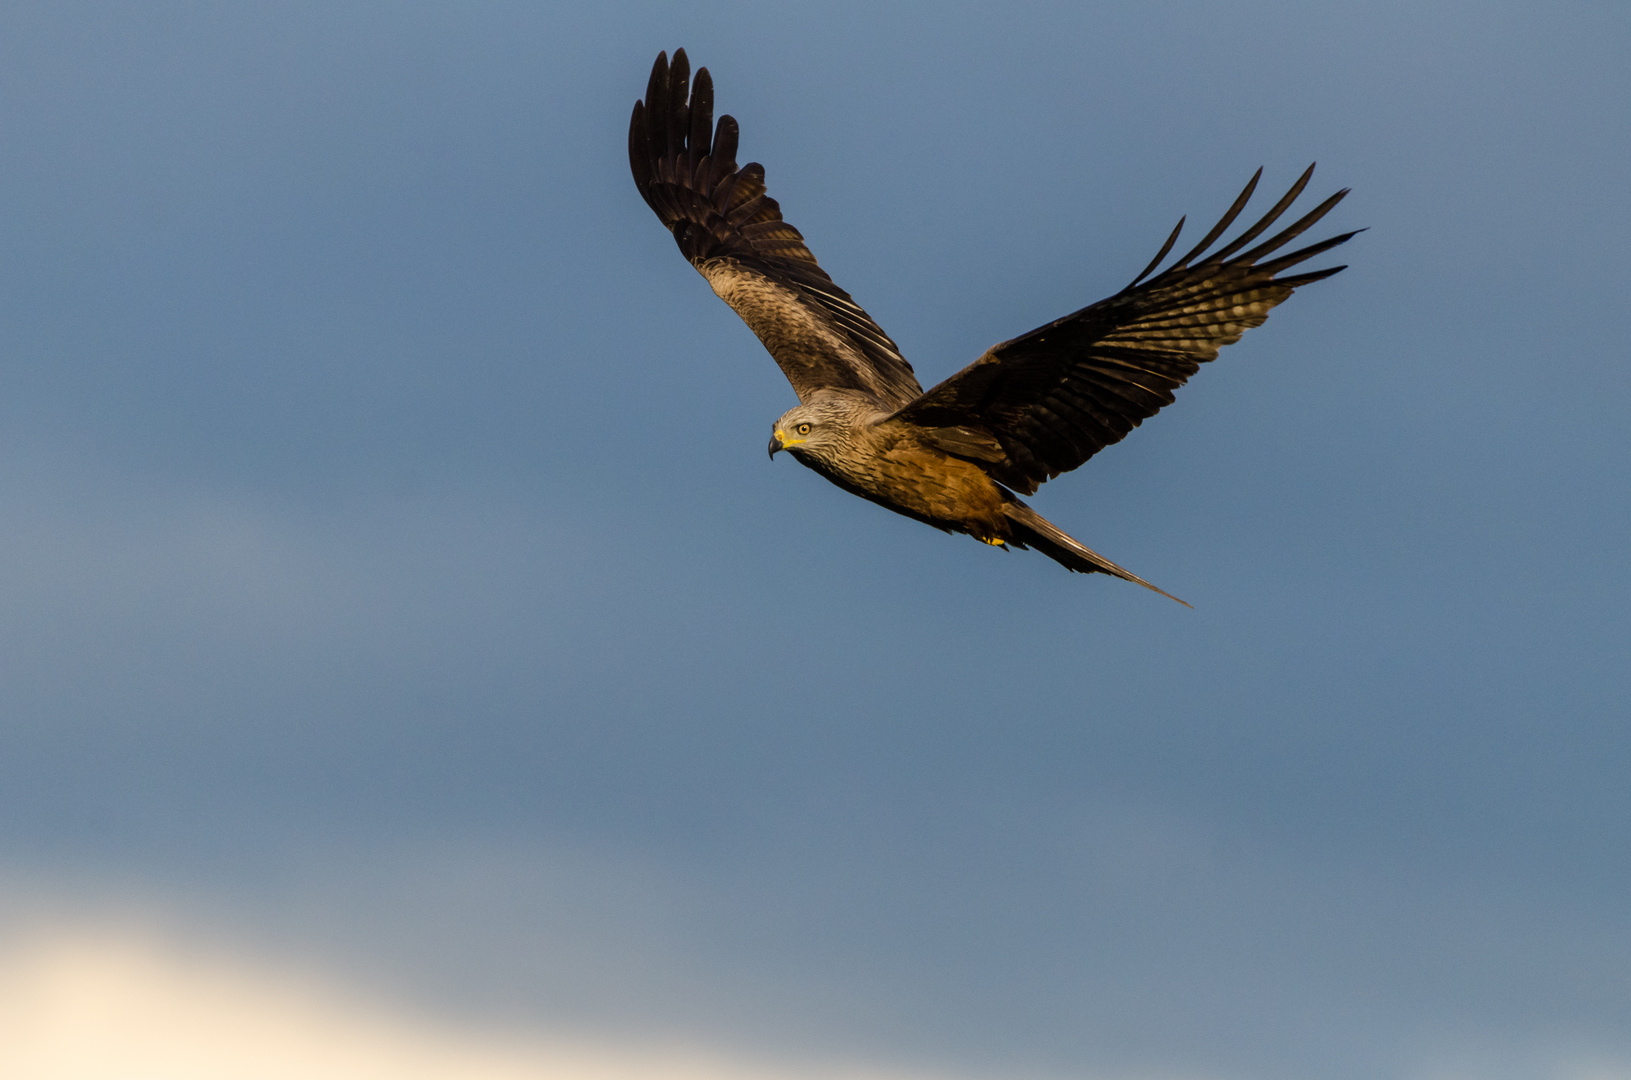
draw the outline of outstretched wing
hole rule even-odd
[[[737,122],[726,114],[712,131],[713,86],[706,68],[699,69],[688,93],[689,65],[682,48],[670,62],[660,53],[652,71],[645,100],[634,105],[629,134],[630,167],[640,193],[673,235],[684,255],[763,342],[803,402],[825,389],[855,390],[874,396],[884,408],[898,407],[923,393],[910,367],[887,334],[820,268],[797,229],[783,221],[777,202],[765,193],[764,168],[755,162],[739,168],[735,160],[739,132]]]
[[[1268,311],[1301,286],[1339,272],[1342,266],[1286,277],[1276,275],[1352,238],[1354,231],[1260,262],[1314,225],[1348,193],[1345,188],[1266,241],[1246,251],[1240,251],[1275,223],[1305,188],[1314,170],[1311,165],[1286,195],[1256,224],[1215,252],[1195,261],[1233,222],[1254,192],[1261,168],[1220,221],[1194,249],[1152,279],[1140,284],[1169,253],[1184,223],[1182,219],[1150,265],[1122,292],[989,350],[975,362],[900,410],[895,418],[925,429],[922,435],[951,453],[974,460],[998,481],[1027,494],[1052,477],[1075,468],[1175,399],[1172,393],[1222,348],[1265,321]]]

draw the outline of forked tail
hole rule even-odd
[[[1003,509],[1013,528],[1013,542],[1020,546],[1033,548],[1073,571],[1084,573],[1101,572],[1141,585],[1188,607],[1192,606],[1087,548],[1017,499],[1013,499]]]

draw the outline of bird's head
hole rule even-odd
[[[832,402],[813,402],[798,406],[784,414],[775,422],[768,452],[773,459],[778,451],[789,450],[798,458],[812,457],[820,459],[828,455],[842,441],[850,418],[847,410],[836,408]]]

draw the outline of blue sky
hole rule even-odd
[[[1631,16],[1613,5],[821,5],[50,4],[0,9],[0,873],[13,911],[128,913],[306,964],[432,1011],[626,1042],[671,1037],[786,1061],[851,1060],[953,1076],[1509,1077],[1631,1074],[1631,734],[1627,722],[1631,220]],[[824,267],[893,335],[928,384],[1002,340],[1120,289],[1184,213],[1204,229],[1260,164],[1271,196],[1317,159],[1311,194],[1352,186],[1330,228],[1370,228],[1341,252],[1351,269],[1304,291],[1181,391],[1177,404],[1032,502],[1084,542],[1196,606],[935,532],[846,495],[762,446],[793,394],[753,337],[681,259],[626,175],[625,124],[657,50],[680,46],[715,75],[718,102]]]

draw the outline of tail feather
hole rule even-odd
[[[1013,527],[1012,542],[1018,546],[1033,548],[1073,571],[1082,573],[1101,572],[1141,585],[1188,607],[1192,606],[1089,549],[1038,514],[1027,505],[1016,499],[1004,506],[1004,513]]]

